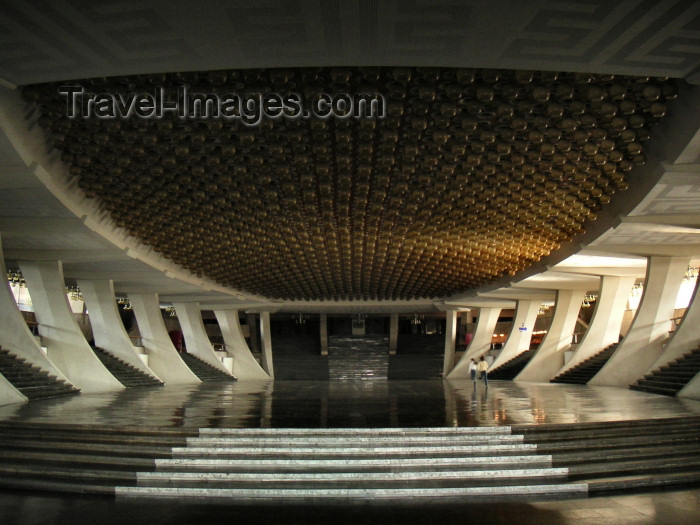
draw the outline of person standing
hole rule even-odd
[[[484,383],[488,386],[488,381],[487,377],[489,365],[487,361],[485,360],[484,356],[480,356],[479,362],[477,366],[477,370],[480,374],[480,378],[484,379]]]
[[[469,367],[470,377],[473,382],[476,378],[477,370],[477,365],[476,360],[472,358],[469,364]]]

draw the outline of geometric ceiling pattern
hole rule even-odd
[[[664,116],[677,93],[673,80],[590,74],[454,68],[355,67],[236,70],[128,76],[31,85],[23,89],[24,98],[39,105],[41,127],[86,196],[95,200],[117,225],[176,264],[228,287],[276,299],[325,300],[438,298],[469,290],[525,269],[585,230],[588,223],[634,181],[634,167],[645,163],[644,148],[652,126]],[[153,93],[161,87],[171,94],[183,86],[204,94],[297,93],[301,107],[309,108],[319,94],[377,93],[384,97],[386,114],[381,118],[263,118],[253,126],[234,118],[180,118],[169,112],[161,118],[68,118],[66,100],[58,87],[78,84],[91,93]]]

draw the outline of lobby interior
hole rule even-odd
[[[337,518],[355,522],[412,520],[578,523],[697,523],[700,474],[700,300],[696,300],[700,245],[700,5],[693,1],[625,2],[342,2],[189,3],[67,0],[7,5],[0,18],[0,266],[8,276],[0,300],[0,513],[7,523],[70,522],[89,512],[93,519],[184,522],[217,515],[258,521]],[[69,118],[65,85],[107,95],[175,93],[183,87],[219,100],[229,94],[297,94],[305,111],[321,95],[381,95],[383,116],[353,115],[265,117],[251,126],[236,115],[142,115]],[[485,357],[489,382],[470,375],[470,362]],[[480,458],[472,468],[463,464],[471,454]]]

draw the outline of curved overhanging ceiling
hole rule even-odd
[[[87,196],[96,199],[117,225],[174,262],[229,287],[277,299],[324,300],[438,298],[473,289],[523,270],[585,231],[587,223],[629,185],[632,168],[645,162],[643,147],[651,126],[666,114],[666,102],[677,94],[674,85],[667,80],[568,73],[388,67],[225,71],[107,78],[27,86],[23,95],[41,106],[41,125]],[[266,118],[249,127],[236,118],[180,118],[168,112],[163,118],[68,118],[66,99],[58,90],[65,85],[82,86],[89,93],[153,93],[162,86],[171,95],[183,86],[204,94],[299,93],[305,108],[318,93],[377,93],[385,96],[387,116],[383,118]]]

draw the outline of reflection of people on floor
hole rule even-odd
[[[487,377],[489,365],[487,361],[485,360],[484,356],[480,356],[479,362],[477,366],[477,370],[480,374],[480,378],[484,379],[484,383],[488,386],[488,381]]]
[[[469,367],[470,377],[473,382],[476,378],[477,369],[477,365],[476,360],[472,358],[469,364]]]

